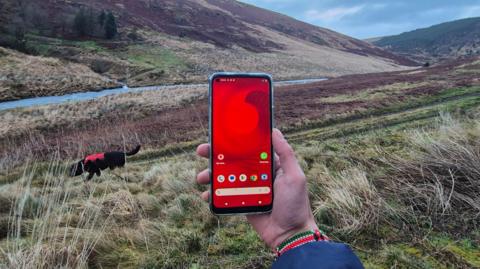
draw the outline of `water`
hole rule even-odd
[[[178,85],[165,85],[145,87],[140,87],[130,88],[125,86],[121,88],[110,89],[98,91],[92,91],[75,93],[58,96],[51,96],[35,97],[12,101],[0,102],[0,110],[5,110],[17,108],[28,107],[52,104],[59,104],[69,102],[85,101],[111,95],[133,92],[137,92],[153,90],[171,89],[181,87],[188,87],[209,86],[206,84],[180,84]],[[280,86],[302,84],[306,84],[326,80],[326,78],[321,78],[317,79],[310,79],[292,80],[275,82],[275,86]]]

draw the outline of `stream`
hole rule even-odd
[[[121,88],[107,89],[105,90],[81,92],[68,94],[55,96],[47,96],[28,98],[11,101],[0,102],[0,110],[5,110],[17,108],[21,108],[44,105],[55,104],[59,104],[69,102],[73,102],[86,101],[106,96],[134,92],[157,90],[173,89],[181,87],[185,88],[203,86],[208,87],[208,84],[176,84],[174,85],[163,85],[143,87],[136,87],[130,88],[125,86]],[[321,81],[328,80],[325,78],[319,78],[317,79],[312,79],[290,80],[274,82],[275,86],[306,84]]]

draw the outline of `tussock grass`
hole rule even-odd
[[[28,171],[12,186],[13,194],[16,198],[11,210],[9,225],[9,233],[4,245],[2,254],[4,265],[10,268],[53,268],[64,267],[87,268],[89,258],[97,242],[103,238],[104,232],[110,221],[109,213],[103,217],[100,205],[104,197],[94,198],[91,191],[87,193],[87,202],[81,205],[71,203],[69,198],[72,194],[61,167],[58,161],[52,161],[50,168],[44,175],[44,185],[40,188],[34,188],[31,183],[35,176],[35,167]]]
[[[475,120],[462,123],[454,119],[449,115],[443,115],[438,125],[439,132],[434,134],[420,130],[413,133],[410,142],[411,146],[410,159],[393,156],[387,161],[392,170],[391,176],[385,179],[385,188],[395,194],[418,214],[431,218],[432,224],[439,227],[455,224],[463,231],[478,228],[477,220],[480,214],[480,123]]]
[[[381,196],[362,168],[355,167],[335,173],[329,171],[323,167],[314,167],[309,171],[309,176],[312,180],[310,183],[310,192],[312,196],[314,215],[321,224],[328,230],[335,230],[335,234],[352,237],[361,233],[374,232],[384,220],[390,216],[393,212]]]

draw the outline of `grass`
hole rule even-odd
[[[132,45],[127,47],[125,53],[122,50],[120,57],[124,58],[134,64],[147,68],[154,68],[162,70],[168,70],[173,68],[183,70],[186,66],[185,62],[176,55],[171,51],[167,49],[158,46],[144,45]]]
[[[353,101],[369,101],[371,102],[379,100],[383,100],[389,97],[403,95],[405,91],[414,88],[428,85],[428,82],[413,83],[405,82],[395,83],[369,89],[365,89],[359,92],[352,94],[341,94],[323,98],[319,100],[322,103],[343,103]]]
[[[480,87],[473,87],[447,88],[429,95],[415,95],[379,108],[368,109],[356,114],[336,114],[330,118],[313,119],[285,128],[308,178],[309,193],[317,222],[333,239],[350,244],[368,268],[479,268],[480,234],[475,218],[479,215],[477,168],[479,145]],[[268,268],[273,261],[273,255],[242,217],[217,218],[209,212],[208,206],[198,195],[207,188],[195,183],[195,174],[207,166],[207,162],[193,155],[194,147],[204,139],[198,138],[176,141],[163,146],[148,146],[127,162],[127,168],[105,172],[87,184],[80,178],[66,178],[64,169],[74,160],[56,157],[50,160],[25,154],[25,160],[11,152],[12,159],[1,164],[9,170],[0,175],[0,267],[49,268],[54,267],[133,268]],[[120,109],[130,111],[126,125],[153,112],[173,110],[205,97],[205,90],[200,88],[179,88],[166,91],[148,92],[103,98],[80,108],[77,104],[42,107],[1,113],[4,131],[13,125],[25,131],[63,126],[71,118],[78,120],[70,123],[76,125],[89,118],[100,119]],[[130,144],[148,133],[132,132],[127,128],[114,132],[104,129],[93,129],[97,139],[92,143],[85,132],[74,139],[69,146],[77,155],[114,144]],[[399,94],[419,84],[393,84],[349,96],[333,97],[327,101],[341,102],[343,98],[370,101],[392,92]],[[28,145],[23,149],[13,151],[21,153],[33,150]],[[35,146],[41,141],[39,136],[33,136]],[[15,160],[22,166],[8,165]],[[62,153],[52,150],[58,157]]]
[[[71,92],[80,91],[86,88],[95,90],[114,86],[118,84],[95,73],[87,67],[80,64],[63,62],[59,59],[37,56],[29,56],[11,50],[0,48],[0,49],[6,56],[0,57],[0,73],[5,78],[0,81],[0,89],[5,89],[0,92],[0,101],[12,100],[37,96],[65,94]]]
[[[195,173],[206,166],[206,162],[195,157],[190,153],[157,154],[153,151],[148,151],[129,161],[127,169],[105,173],[87,185],[79,179],[63,178],[62,162],[33,163],[24,169],[25,173],[16,181],[4,181],[0,195],[14,201],[15,210],[26,204],[21,212],[10,216],[22,215],[22,219],[14,221],[17,236],[10,236],[0,241],[0,246],[4,251],[3,264],[30,267],[61,265],[71,265],[72,257],[78,257],[72,266],[90,266],[106,268],[157,268],[222,268],[267,268],[272,261],[273,256],[242,217],[216,218],[211,215],[206,204],[198,196],[204,188],[194,183]],[[388,165],[381,165],[384,156],[415,156],[403,161],[407,163],[418,155],[410,152],[425,152],[410,136],[420,135],[426,138],[441,136],[444,129],[456,126],[474,134],[475,121],[467,119],[479,113],[478,106],[464,107],[464,121],[445,120],[424,125],[422,132],[406,131],[402,127],[375,129],[350,135],[347,144],[343,143],[343,137],[331,138],[328,142],[308,137],[302,143],[293,143],[308,177],[315,215],[319,224],[333,238],[350,243],[361,257],[367,268],[441,268],[478,266],[479,246],[475,243],[478,238],[478,230],[472,227],[465,233],[458,234],[452,229],[443,230],[434,223],[425,223],[429,211],[410,210],[412,202],[390,194],[382,183],[385,178],[394,176]],[[87,210],[93,210],[87,222],[77,218]],[[39,232],[48,228],[49,237]],[[403,229],[414,229],[415,233],[410,234]],[[467,194],[475,200],[475,193]],[[21,265],[20,261],[32,261]],[[465,143],[460,138],[457,143]],[[432,194],[430,199],[438,199]]]

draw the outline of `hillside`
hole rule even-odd
[[[260,71],[272,73],[276,79],[283,79],[334,76],[349,74],[399,70],[414,63],[404,58],[394,55],[368,43],[322,28],[301,22],[283,15],[231,0],[136,1],[128,0],[106,1],[91,0],[79,2],[56,0],[24,1],[0,0],[2,20],[0,45],[21,48],[24,52],[41,56],[59,58],[85,65],[102,76],[126,83],[131,86],[198,81],[204,81],[209,73],[220,70],[243,71]],[[102,10],[112,12],[118,24],[118,35],[113,39],[105,39],[98,23]],[[77,17],[82,11],[88,19],[85,28],[79,35]]]
[[[480,17],[463,19],[431,26],[431,27],[419,29],[397,35],[384,37],[374,41],[372,43],[387,49],[392,52],[420,62],[432,61],[434,62],[450,58],[456,58],[464,56],[476,55],[480,54]]]
[[[11,100],[34,96],[39,96],[61,94],[88,89],[95,90],[122,86],[94,72],[87,66],[58,59],[26,55],[18,52],[0,47],[0,74],[5,75],[0,81],[0,100]]]

